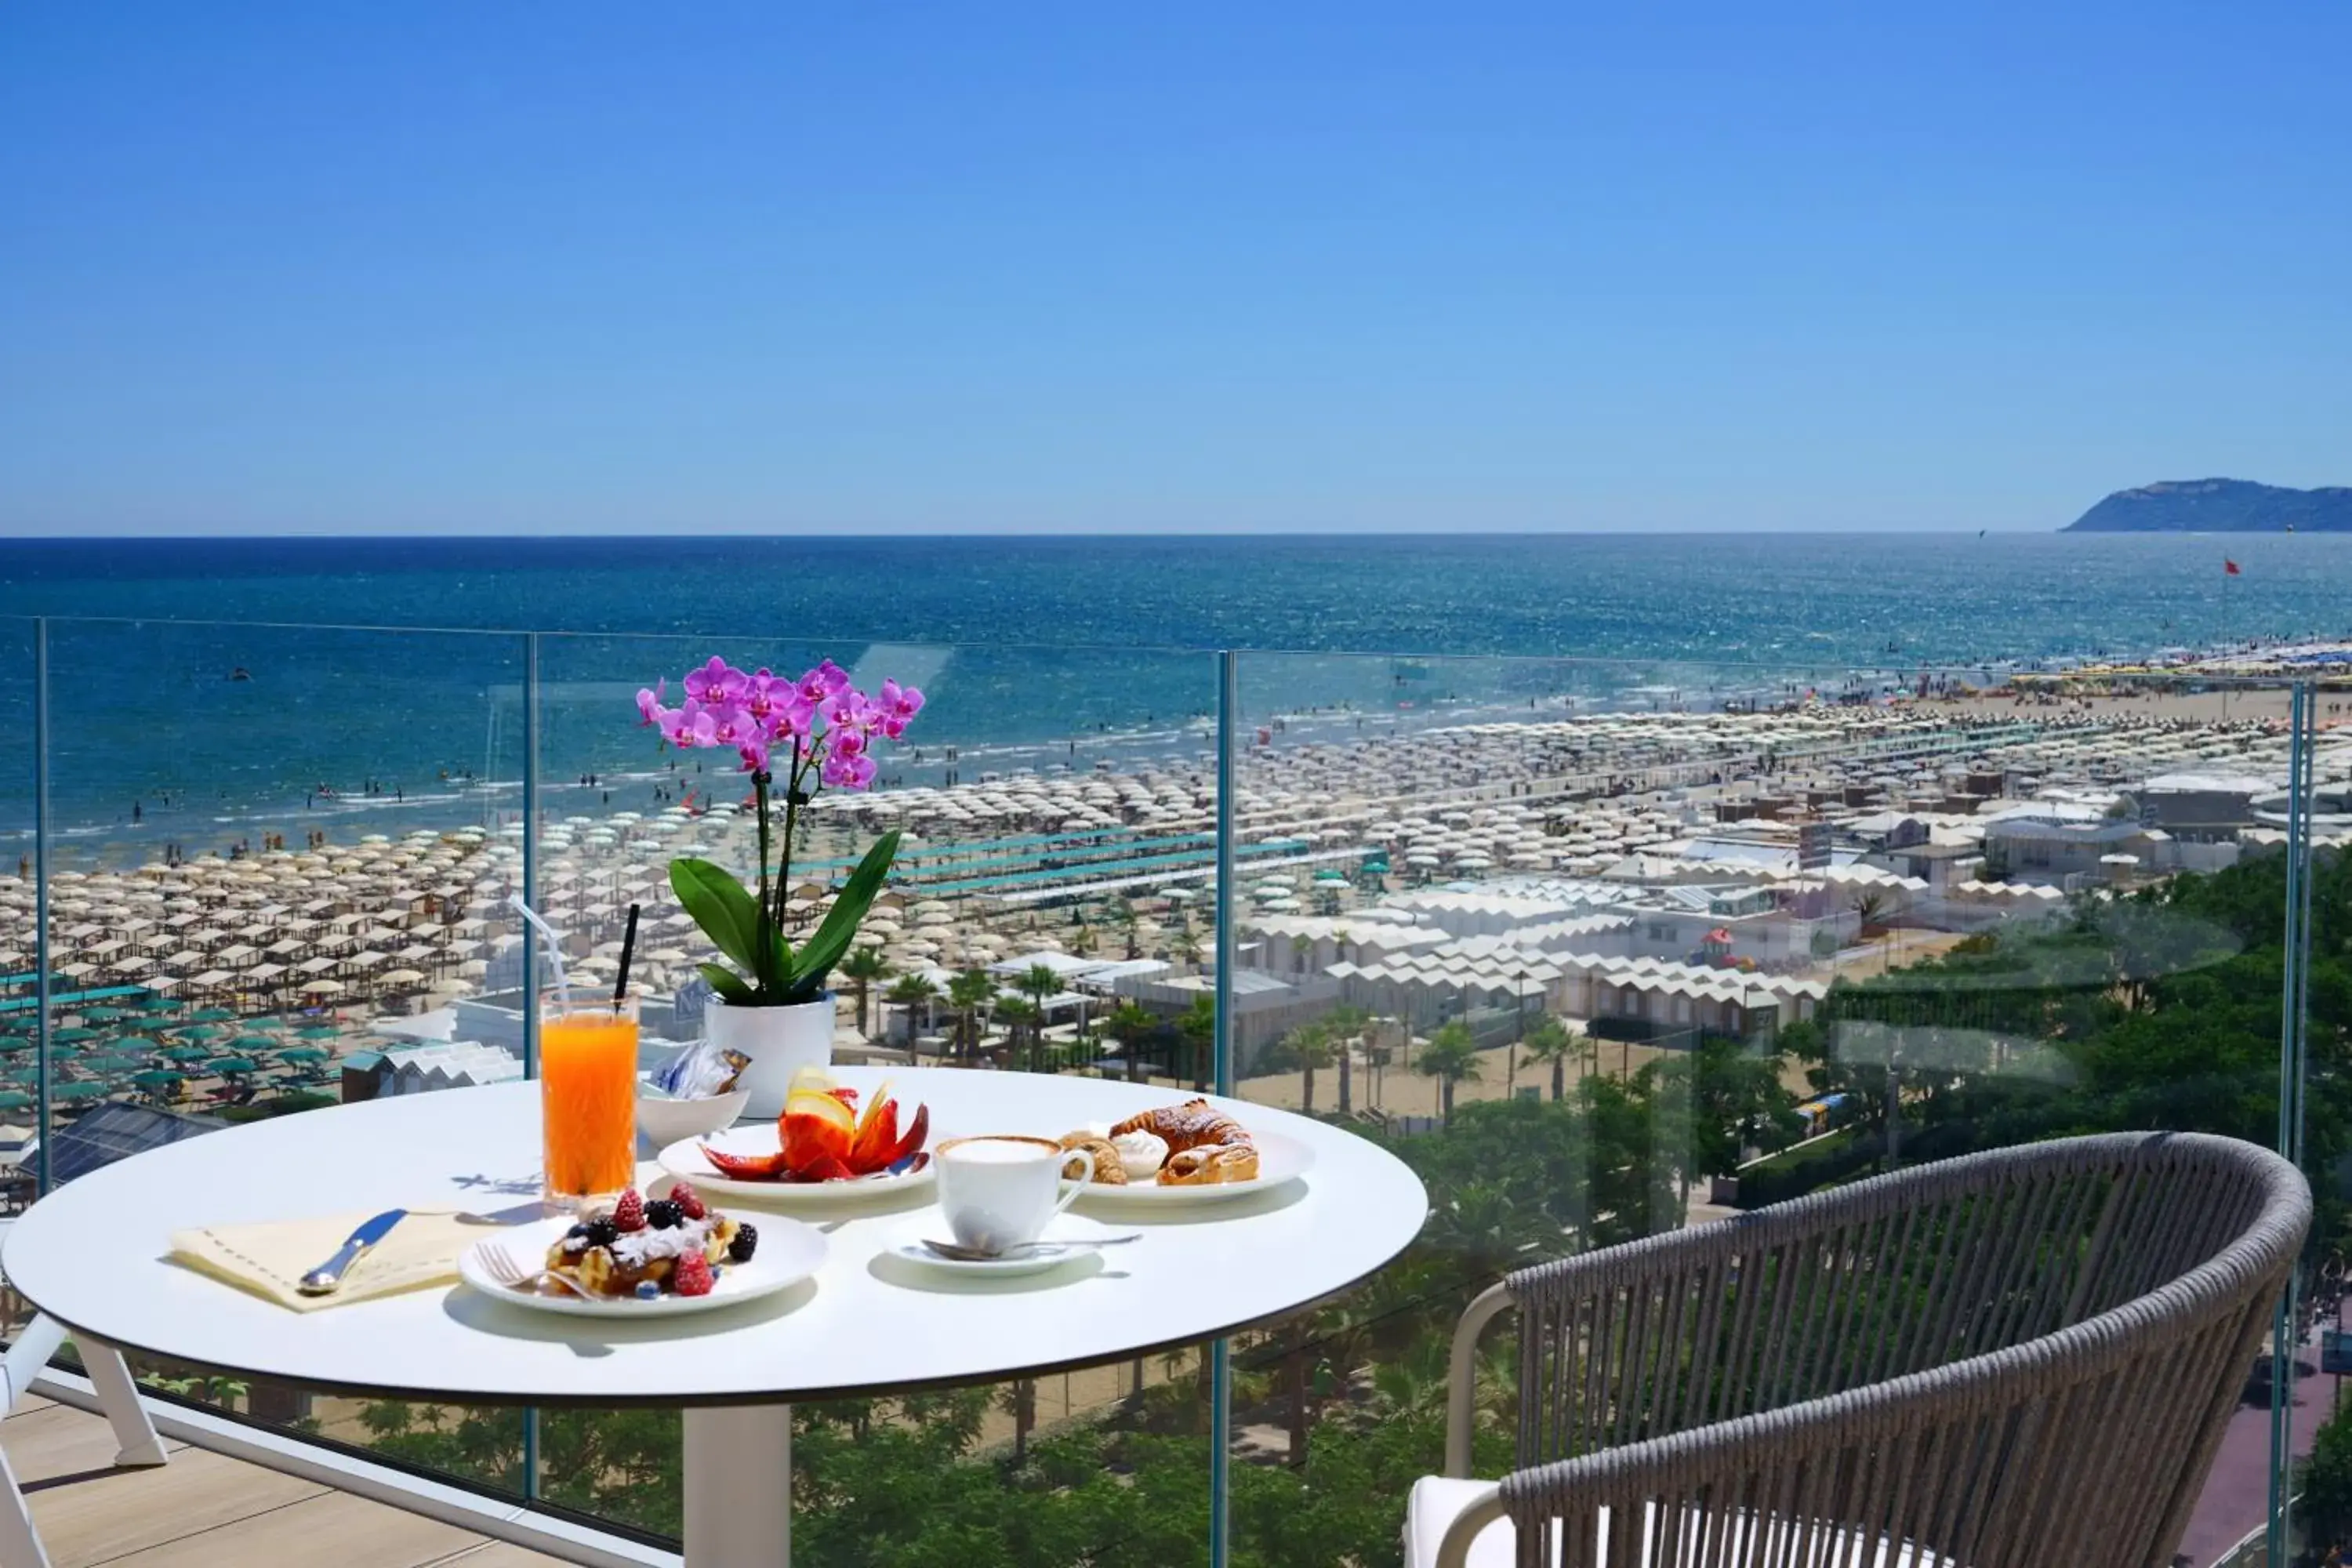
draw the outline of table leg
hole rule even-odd
[[[689,1408],[684,1412],[684,1558],[687,1568],[790,1568],[792,1410],[788,1405],[715,1408]]]

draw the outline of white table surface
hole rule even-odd
[[[1097,1362],[1205,1338],[1277,1315],[1343,1289],[1390,1262],[1419,1231],[1428,1209],[1422,1184],[1402,1162],[1361,1138],[1307,1119],[1240,1101],[1223,1102],[1244,1125],[1284,1132],[1315,1150],[1316,1165],[1303,1180],[1242,1201],[1172,1215],[1078,1208],[1144,1239],[1043,1276],[977,1282],[942,1277],[881,1255],[936,1205],[929,1192],[895,1209],[845,1205],[809,1219],[847,1218],[827,1235],[831,1254],[814,1279],[765,1300],[656,1325],[553,1317],[454,1286],[299,1315],[169,1262],[170,1233],[200,1226],[397,1206],[499,1212],[536,1195],[539,1166],[538,1085],[526,1083],[409,1096],[287,1116],[168,1145],[99,1169],[39,1201],[12,1227],[0,1269],[38,1310],[96,1338],[165,1358],[327,1389],[489,1403],[717,1405],[812,1399],[1007,1377]],[[890,1073],[904,1108],[930,1104],[933,1138],[982,1132],[1059,1133],[1183,1098],[1168,1090],[1097,1079],[941,1068]],[[845,1068],[842,1081],[869,1091],[884,1072]],[[754,1205],[720,1199],[723,1207],[761,1224]]]

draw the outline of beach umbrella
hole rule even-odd
[[[330,1058],[330,1053],[320,1048],[310,1047],[297,1047],[285,1050],[281,1055],[280,1060],[297,1064],[310,1064],[324,1061]]]
[[[213,1059],[205,1064],[206,1071],[217,1075],[247,1074],[256,1071],[259,1064],[248,1057],[230,1056]]]
[[[144,1066],[144,1058],[137,1056],[113,1055],[95,1055],[82,1059],[79,1065],[88,1070],[110,1075],[129,1072]]]
[[[20,1090],[12,1090],[0,1091],[0,1111],[14,1110],[29,1108],[33,1103],[33,1096]]]
[[[182,1075],[161,1069],[148,1069],[131,1075],[129,1081],[143,1089],[161,1089],[181,1081]],[[0,1096],[0,1100],[5,1100],[5,1096]]]
[[[51,1099],[69,1102],[83,1101],[102,1098],[111,1091],[109,1085],[93,1081],[77,1081],[54,1086],[51,1090]]]
[[[92,1022],[113,1022],[127,1016],[121,1008],[110,1006],[88,1007],[81,1011],[81,1016],[85,1020]]]
[[[247,1034],[227,1041],[226,1049],[247,1052],[275,1050],[281,1043],[276,1037],[257,1034]]]
[[[180,1045],[166,1047],[155,1054],[165,1059],[176,1062],[193,1062],[201,1060],[211,1055],[210,1051],[202,1047],[191,1045]]]
[[[237,1015],[232,1010],[216,1006],[201,1009],[191,1015],[192,1021],[198,1024],[212,1024],[234,1020]]]
[[[297,1038],[309,1039],[334,1038],[339,1037],[341,1031],[338,1026],[328,1025],[306,1026],[294,1032]]]
[[[52,1030],[50,1038],[54,1041],[69,1043],[95,1039],[100,1031],[83,1026],[68,1026]]]

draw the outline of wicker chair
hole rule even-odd
[[[1415,1484],[1405,1526],[1408,1568],[2161,1568],[2170,1561],[2310,1221],[2310,1194],[2298,1171],[2279,1156],[2232,1140],[2188,1133],[2109,1135],[2029,1145],[1934,1163],[1706,1226],[1516,1272],[1471,1305],[1453,1343],[1445,1476]],[[1517,1468],[1498,1483],[1469,1480],[1474,1362],[1479,1331],[1507,1307],[1518,1308]]]

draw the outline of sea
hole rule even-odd
[[[532,748],[550,810],[639,810],[677,792],[679,776],[635,722],[635,692],[719,654],[740,665],[796,669],[829,655],[870,684],[889,674],[924,688],[931,702],[906,744],[883,758],[886,777],[913,784],[1041,768],[1199,766],[1213,736],[1221,649],[1232,649],[1242,722],[1287,740],[1603,704],[1703,702],[1895,684],[1931,668],[1982,677],[2008,668],[2221,646],[2253,637],[2352,637],[2352,535],[1801,534],[1029,537],[9,540],[0,542],[0,840],[27,837],[34,817],[34,620],[47,617],[49,816],[59,840],[141,855],[167,841],[194,851],[306,823],[350,831],[511,818]]]

